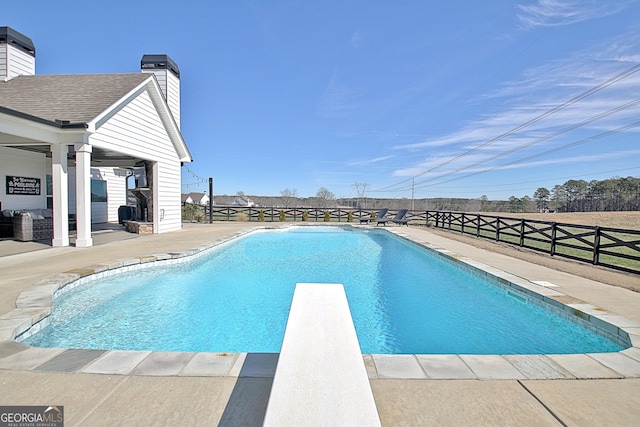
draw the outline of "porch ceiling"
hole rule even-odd
[[[141,166],[143,159],[130,156],[113,151],[106,150],[98,147],[93,147],[91,158],[91,166],[98,167],[128,167]],[[0,144],[7,147],[45,154],[46,157],[51,157],[50,145],[25,142],[25,144],[13,145],[17,142],[14,138],[13,144]],[[75,166],[75,152],[71,151],[68,155],[68,166]]]

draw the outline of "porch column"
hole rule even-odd
[[[52,158],[52,174],[53,196],[53,233],[52,246],[69,246],[69,236],[68,217],[69,213],[68,204],[68,189],[67,158],[68,146],[63,144],[55,144],[51,146]]]
[[[75,145],[76,159],[76,204],[77,226],[77,234],[76,247],[92,247],[91,228],[91,160],[92,146],[87,143],[84,143]]]

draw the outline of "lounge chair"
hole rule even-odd
[[[369,217],[361,217],[360,219],[360,223],[365,223],[374,222],[385,219],[385,217],[388,211],[388,208],[383,208],[377,213],[376,217],[373,218]]]
[[[404,225],[408,226],[408,221],[410,220],[406,218],[407,212],[408,214],[408,209],[403,209],[397,212],[396,218],[395,216],[391,221],[399,225]]]
[[[404,219],[408,211],[408,209],[402,209],[397,212],[397,213],[395,217],[390,219],[388,218],[382,218],[378,220],[377,221],[377,225],[384,224],[382,225],[386,226],[387,222],[391,221],[395,223],[401,224],[403,223],[407,225],[408,227],[408,224]]]

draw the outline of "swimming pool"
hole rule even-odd
[[[58,295],[48,327],[23,341],[32,346],[54,347],[172,351],[253,352],[279,352],[295,282],[343,283],[363,353],[504,354],[576,353],[620,351],[620,346],[551,313],[519,296],[486,282],[415,245],[382,230],[323,227],[294,227],[287,231],[263,231],[229,242],[192,261],[119,274]]]

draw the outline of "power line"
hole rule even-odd
[[[640,70],[640,64],[637,64],[588,90],[537,116],[471,149],[457,156],[451,158],[425,171],[411,177],[398,182],[376,190],[371,190],[376,192],[391,191],[396,191],[395,187],[405,183],[454,162],[504,138],[517,132],[585,98],[623,79]]]
[[[551,178],[540,180],[511,183],[508,185],[536,184],[553,181],[572,179],[575,179],[575,176],[567,176]],[[636,167],[626,168],[591,173],[583,175],[584,177],[593,176],[631,170],[640,169],[640,166]],[[494,187],[500,186],[504,187],[506,184],[496,184],[494,185],[472,186],[464,187],[465,191],[454,191],[448,190],[448,193],[456,193],[465,194],[469,192],[468,189]],[[532,187],[524,187],[522,188],[506,188],[491,190],[485,190],[481,193],[492,193],[523,190],[530,190]],[[461,189],[463,187],[448,187],[451,188]]]
[[[440,176],[421,181],[419,184],[424,184],[448,176],[453,175],[510,154],[520,150],[550,139],[596,121],[614,114],[636,105],[640,104],[640,98],[637,99],[595,116],[532,141],[497,154],[489,158],[481,160],[457,170],[440,175]],[[551,153],[588,142],[597,139],[627,130],[632,128],[638,126],[637,122],[630,125],[624,126],[615,130],[611,131],[565,145],[516,161],[519,162]],[[513,162],[483,171],[488,171],[514,163]],[[473,175],[476,173],[462,177],[453,179],[459,179]],[[419,188],[425,187],[421,185]]]
[[[567,176],[548,178],[541,180],[511,182],[507,184],[502,183],[500,184],[484,184],[476,186],[453,187],[444,187],[447,189],[458,189],[465,188],[463,189],[476,188],[499,187],[504,187],[508,185],[535,184],[545,182],[555,181],[563,179],[571,179],[575,178],[575,174],[570,176]],[[601,174],[618,172],[630,170],[640,169],[640,165],[635,167],[617,169],[591,173],[583,175],[584,176],[603,175]],[[503,191],[501,190],[495,190],[498,191]]]
[[[431,184],[425,184],[417,187],[419,189],[433,186],[473,176],[509,166],[526,161],[565,149],[606,137],[624,131],[631,129],[631,128],[640,126],[640,121],[638,121],[611,131],[609,131],[561,146],[517,160],[503,164],[495,166],[491,168],[475,172],[459,177],[457,177]],[[441,177],[450,175],[449,174],[441,176]]]

